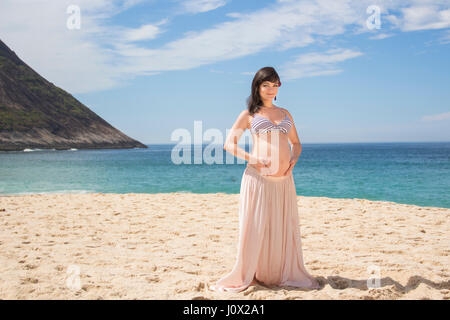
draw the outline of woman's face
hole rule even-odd
[[[271,100],[277,95],[278,91],[279,84],[278,82],[274,82],[264,81],[260,86],[259,93],[263,101],[264,100]]]

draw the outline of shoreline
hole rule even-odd
[[[0,233],[0,271],[4,280],[0,284],[0,299],[260,299],[450,299],[449,243],[450,223],[448,217],[450,209],[435,207],[423,207],[386,201],[297,196],[303,256],[306,268],[322,285],[320,290],[306,290],[301,288],[254,285],[239,293],[216,293],[207,289],[234,266],[239,227],[238,214],[239,194],[214,193],[202,194],[173,192],[149,194],[129,193],[55,193],[16,195],[0,195],[0,214],[2,227]],[[379,274],[380,287],[368,288],[368,279],[373,283],[374,271]]]
[[[222,192],[202,193],[185,192],[181,191],[173,192],[147,193],[127,193],[105,192],[97,192],[89,190],[70,190],[64,191],[31,192],[13,193],[0,193],[0,199],[3,197],[37,196],[40,195],[133,195],[131,196],[138,195],[227,195],[239,195],[239,193],[226,193]],[[318,197],[312,196],[305,196],[297,195],[298,198],[312,198],[319,199],[342,200],[349,200],[362,201],[377,202],[395,205],[400,205],[417,207],[424,208],[437,209],[450,210],[450,208],[434,206],[424,206],[413,204],[402,203],[393,201],[385,200],[372,200],[364,198],[337,198],[322,196]]]

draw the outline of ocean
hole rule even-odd
[[[58,150],[29,150],[17,152],[0,152],[0,195],[42,193],[86,193],[91,192],[114,193],[157,193],[180,192],[205,193],[239,193],[241,180],[246,164],[226,152],[218,144],[216,157],[222,154],[224,164],[206,164],[200,153],[211,146],[204,145],[196,148],[200,156],[194,154],[194,147],[189,158],[200,160],[200,164],[174,164],[171,156],[176,144],[149,144],[148,149]],[[293,172],[297,195],[306,196],[338,198],[356,198],[387,201],[424,206],[450,208],[450,142],[427,143],[362,143],[302,144],[302,153]],[[246,144],[245,148],[248,152],[252,146]]]

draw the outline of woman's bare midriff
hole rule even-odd
[[[262,167],[258,168],[254,163],[249,162],[248,164],[258,170],[259,173],[270,176],[284,176],[286,171],[289,167],[289,161],[291,156],[291,152],[287,134],[280,131],[270,131],[266,133],[256,134],[252,134],[253,142],[253,146],[250,154],[256,157],[260,157],[264,159],[268,159],[271,161],[270,166],[266,168]]]

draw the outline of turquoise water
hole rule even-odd
[[[239,193],[241,178],[246,164],[237,164],[237,158],[233,158],[235,164],[174,164],[171,160],[171,154],[174,144],[150,145],[148,149],[51,151],[13,152],[0,152],[0,194],[48,193],[56,192],[151,193],[182,192],[205,193]],[[450,141],[440,143],[359,143],[337,144],[302,144],[302,154],[293,172],[298,195],[337,198],[361,198],[427,206],[450,208]],[[224,158],[226,154],[219,146]],[[195,156],[192,151],[191,160]]]

